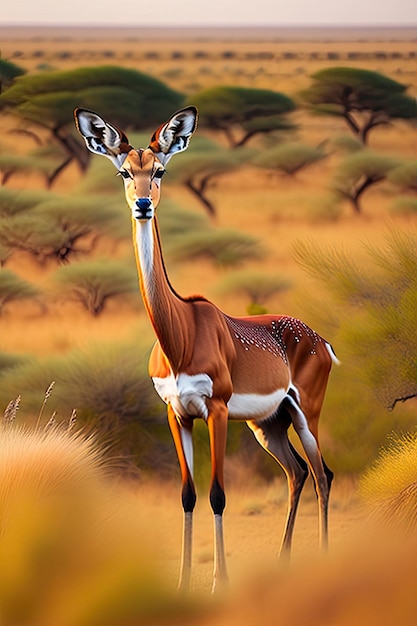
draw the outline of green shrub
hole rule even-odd
[[[130,294],[138,294],[138,281],[136,268],[130,267],[123,263],[106,259],[101,259],[75,263],[61,267],[55,273],[53,277],[58,297],[62,297],[77,301],[93,316],[98,316],[103,312],[109,300]]]
[[[3,314],[6,307],[10,303],[39,297],[40,293],[39,289],[27,281],[22,279],[13,272],[3,268],[0,273],[0,315]]]

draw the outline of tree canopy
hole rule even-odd
[[[208,197],[208,192],[213,184],[221,176],[239,168],[249,158],[250,150],[243,148],[232,151],[204,138],[196,137],[189,151],[182,155],[181,159],[171,161],[169,165],[169,180],[183,184],[198,198],[210,216],[216,216],[216,209],[215,202]]]
[[[5,59],[0,58],[0,95],[4,89],[10,87],[10,86],[16,78],[25,74],[25,70],[24,69]]]
[[[112,123],[119,126],[124,130],[133,129],[145,129],[152,130],[182,105],[183,96],[156,79],[135,70],[114,66],[102,66],[100,67],[84,67],[71,70],[21,76],[0,96],[0,110],[8,112],[31,125],[40,126],[49,130],[55,139],[64,149],[69,158],[58,165],[58,170],[75,158],[83,170],[86,168],[90,155],[74,132],[73,111],[77,106],[95,110]]]
[[[5,109],[28,121],[53,129],[61,128],[69,124],[73,126],[73,110],[78,106],[98,111],[101,115],[122,128],[151,129],[173,113],[171,112],[182,105],[183,95],[171,89],[159,80],[135,70],[114,66],[101,66],[99,67],[84,67],[66,71],[60,71],[22,76],[0,96],[0,109]]]
[[[326,157],[326,153],[323,146],[314,147],[298,142],[285,142],[256,155],[252,161],[254,165],[262,168],[276,170],[288,175],[293,176],[301,170]]]
[[[333,178],[333,187],[339,197],[345,198],[350,201],[356,213],[361,213],[362,209],[361,204],[362,197],[365,191],[371,187],[385,180],[388,176],[391,170],[397,166],[397,160],[389,156],[379,154],[368,149],[364,149],[347,156],[340,164]]]
[[[293,127],[285,116],[296,108],[294,101],[289,97],[281,93],[270,90],[230,86],[219,86],[204,90],[193,97],[193,103],[199,110],[200,124],[207,127],[224,133],[232,147],[244,145],[253,135],[261,133],[267,133],[277,130],[289,129]],[[232,127],[240,127],[240,137],[236,137]]]
[[[310,87],[301,92],[301,98],[318,112],[330,115],[343,117],[354,134],[359,137],[362,143],[366,143],[371,129],[389,122],[394,119],[417,119],[417,107],[416,100],[406,94],[407,86],[377,72],[362,69],[347,67],[333,67],[319,71],[312,76],[313,82]]]

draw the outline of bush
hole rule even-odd
[[[6,269],[2,269],[0,273],[0,316],[4,313],[5,308],[9,303],[38,297],[40,295],[40,291],[33,285],[23,279],[22,279],[12,272]]]
[[[360,483],[360,492],[365,499],[372,503],[379,503],[383,501],[399,495],[405,489],[416,482],[417,476],[417,433],[413,434],[409,433],[402,435],[395,434],[390,437],[390,443],[381,449],[377,459],[361,478]]]
[[[360,493],[371,508],[372,513],[379,521],[394,529],[396,533],[403,530],[415,532],[417,524],[417,433],[402,435],[392,435],[390,444],[381,450],[378,458],[362,477],[360,483]]]
[[[411,160],[400,164],[388,173],[388,180],[403,190],[408,191],[417,192],[417,160]]]
[[[387,238],[386,246],[379,249],[368,247],[371,264],[365,269],[354,264],[346,254],[337,252],[324,254],[307,246],[298,245],[297,259],[323,280],[334,296],[335,301],[341,305],[339,322],[342,326],[345,339],[363,367],[365,380],[370,384],[381,403],[392,409],[396,403],[417,395],[417,372],[416,367],[417,339],[412,331],[416,324],[417,298],[417,243],[415,235],[393,230]]]
[[[224,279],[219,287],[219,292],[223,294],[238,294],[246,296],[249,300],[247,308],[247,312],[252,315],[266,313],[267,311],[263,305],[273,296],[289,289],[290,283],[287,279],[258,272],[249,272],[242,271],[231,273]]]
[[[397,214],[409,215],[413,215],[417,213],[417,198],[413,197],[402,197],[396,199],[392,204],[390,208],[390,212]]]
[[[391,157],[385,155],[381,155],[370,150],[363,149],[355,152],[346,157],[340,165],[334,176],[333,185],[333,189],[339,197],[345,198],[350,202],[357,213],[362,212],[361,200],[365,191],[372,186],[385,180],[389,174],[397,165],[397,160]]]
[[[191,233],[187,238],[183,238],[179,245],[173,245],[169,247],[169,251],[172,257],[176,260],[191,260],[199,258],[207,259],[212,261],[219,266],[230,267],[251,259],[259,259],[263,254],[262,248],[257,240],[250,236],[230,230],[214,230],[203,233]]]
[[[288,175],[292,176],[303,169],[316,162],[325,158],[326,154],[321,147],[313,147],[297,142],[286,142],[264,152],[253,159],[253,165],[267,169],[277,170]]]
[[[119,262],[106,259],[99,260],[80,262],[58,268],[53,277],[58,297],[64,297],[79,302],[92,316],[98,316],[103,312],[109,300],[128,294],[138,294],[138,281],[136,268],[127,266]]]

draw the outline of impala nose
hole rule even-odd
[[[135,212],[135,217],[138,219],[150,219],[152,216],[152,202],[150,198],[142,197],[137,199],[135,203],[137,208]]]
[[[146,211],[150,206],[151,205],[151,201],[149,198],[143,197],[141,198],[139,198],[136,202],[137,207],[142,211]]]

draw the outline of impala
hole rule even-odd
[[[301,321],[288,316],[268,315],[249,317],[231,317],[202,296],[184,298],[177,293],[170,283],[164,262],[156,213],[160,198],[161,180],[168,162],[173,155],[186,149],[197,126],[197,109],[191,105],[177,112],[154,132],[146,149],[133,149],[125,134],[92,111],[79,108],[75,110],[76,125],[90,151],[110,159],[123,179],[127,203],[131,210],[134,245],[142,297],[157,339],[150,357],[149,372],[158,393],[167,406],[168,420],[178,457],[182,480],[182,503],[184,514],[182,554],[179,588],[186,589],[190,582],[192,547],[192,519],[197,496],[193,478],[193,424],[195,419],[203,419],[208,426],[211,456],[210,504],[214,514],[215,548],[213,590],[228,581],[223,536],[223,512],[225,507],[224,466],[228,420],[245,420],[259,442],[282,467],[287,477],[289,496],[287,516],[281,544],[281,553],[289,553],[300,495],[309,470],[313,477],[319,505],[319,533],[321,546],[327,546],[329,493],[333,474],[323,461],[318,440],[318,423],[332,361],[336,361],[332,348],[323,338]],[[288,429],[291,423],[298,435],[307,460],[298,453],[288,439]]]

